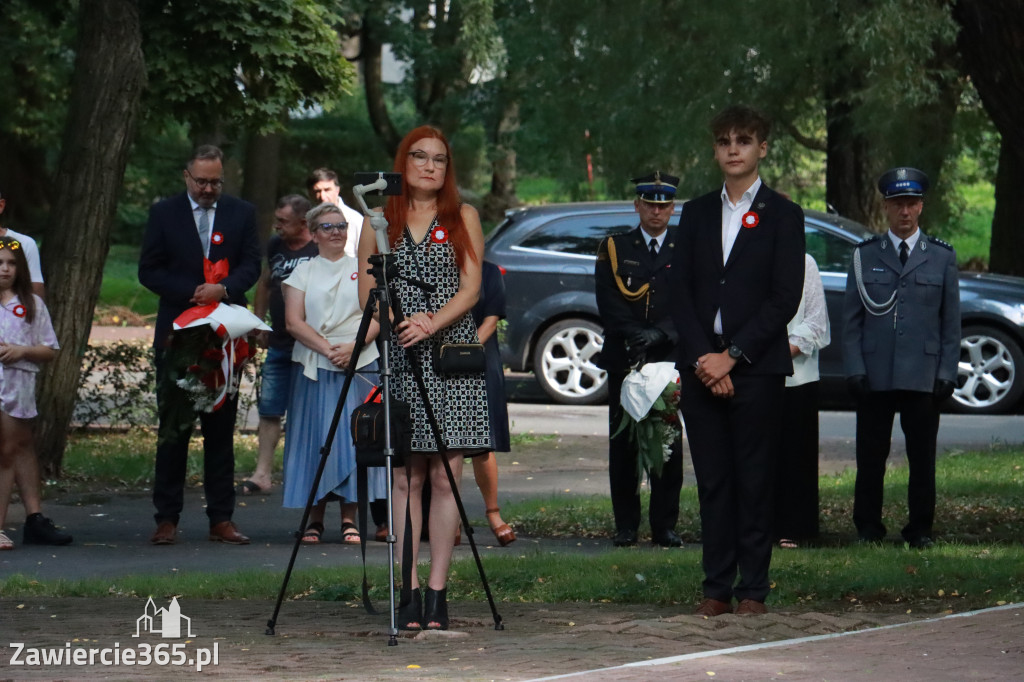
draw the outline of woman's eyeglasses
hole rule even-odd
[[[449,158],[447,155],[438,155],[432,156],[421,150],[415,150],[408,153],[412,159],[415,166],[420,167],[426,166],[428,160],[433,161],[434,166],[438,168],[446,168]]]
[[[347,231],[349,224],[346,222],[341,222],[337,223],[329,223],[319,224],[316,229],[324,233],[337,232],[342,232]]]

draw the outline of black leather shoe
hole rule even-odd
[[[926,549],[930,548],[935,544],[932,538],[926,535],[922,535],[912,539],[907,539],[907,543],[911,549]]]
[[[621,530],[617,532],[612,541],[614,546],[621,547],[635,546],[637,543],[637,532],[634,530]]]
[[[679,535],[673,530],[668,530],[664,531],[661,531],[652,535],[652,543],[653,543],[662,547],[681,547],[683,543]]]
[[[449,626],[449,619],[446,598],[447,588],[440,590],[434,590],[428,587],[425,591],[424,596],[424,617],[423,628],[429,630],[448,630]]]

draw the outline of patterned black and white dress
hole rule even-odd
[[[426,410],[413,376],[407,352],[413,352],[419,360],[432,409],[449,449],[467,450],[467,455],[488,453],[491,449],[485,377],[484,372],[443,377],[435,373],[432,358],[432,344],[453,343],[480,343],[471,312],[467,311],[457,322],[435,333],[433,338],[422,341],[409,349],[403,349],[393,331],[389,360],[394,378],[391,384],[393,397],[410,403],[413,423],[412,451],[435,452],[438,448],[427,419]],[[394,250],[395,260],[403,275],[435,285],[436,291],[429,294],[403,280],[394,280],[394,287],[405,316],[424,311],[436,312],[455,295],[459,287],[460,273],[451,241],[447,239],[447,230],[438,224],[436,217],[423,241],[416,244],[407,228]]]

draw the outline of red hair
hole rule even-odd
[[[423,139],[432,138],[439,140],[444,146],[448,161],[444,182],[437,195],[437,222],[446,228],[455,252],[457,263],[461,270],[467,254],[475,261],[476,257],[461,214],[461,200],[455,179],[454,161],[449,143],[441,131],[433,126],[425,125],[414,129],[405,136],[400,144],[396,153],[393,171],[400,173],[405,172],[410,151],[415,143]],[[384,212],[389,224],[388,233],[390,244],[394,248],[402,238],[406,225],[410,200],[404,182],[402,195],[389,197]]]

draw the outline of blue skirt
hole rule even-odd
[[[287,414],[284,460],[284,489],[283,506],[287,508],[304,508],[320,461],[320,450],[324,446],[345,379],[345,372],[318,369],[318,381],[312,381],[302,374],[302,364],[292,363],[292,388]],[[315,498],[316,503],[332,492],[346,502],[358,502],[355,454],[350,425],[353,410],[365,401],[372,389],[368,380],[367,371],[376,372],[377,366],[375,361],[363,368],[360,375],[354,377],[343,407],[338,427]],[[368,468],[368,501],[386,498],[386,473],[383,467]]]

